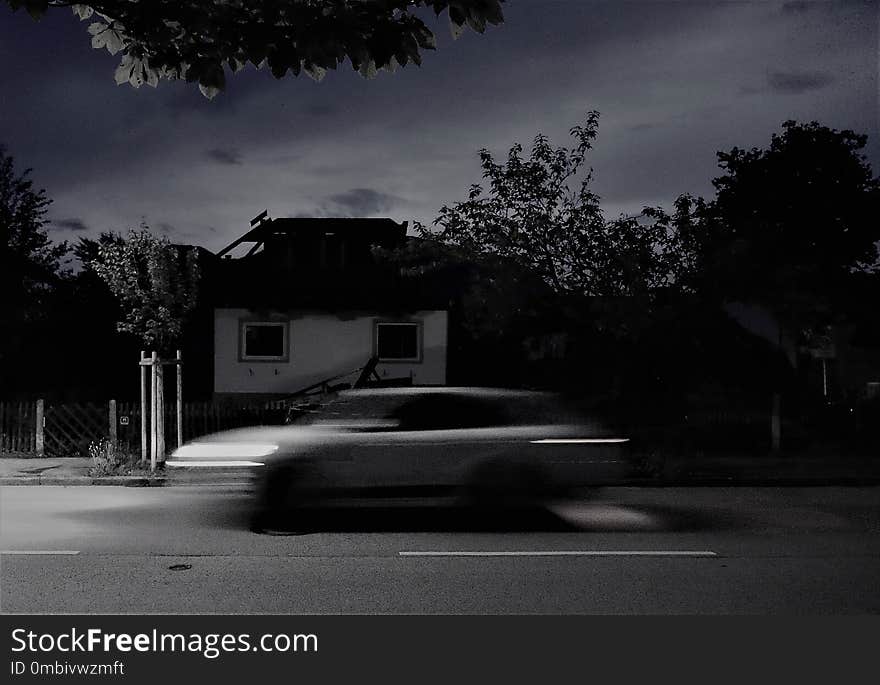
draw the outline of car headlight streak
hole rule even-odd
[[[181,447],[174,451],[172,457],[176,459],[190,459],[194,460],[217,459],[248,459],[269,456],[278,450],[279,446],[275,444],[263,443],[228,442],[216,443],[200,443],[196,442]]]
[[[547,438],[545,439],[533,440],[529,441],[533,444],[611,444],[628,442],[629,438]]]

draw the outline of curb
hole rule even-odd
[[[28,476],[26,477],[4,477],[0,478],[0,485],[11,485],[15,486],[20,485],[24,486],[29,485],[40,485],[40,476]]]
[[[135,487],[154,487],[233,486],[241,486],[250,485],[249,481],[240,477],[234,479],[224,480],[215,478],[211,480],[178,480],[165,477],[117,476],[94,477],[88,476],[60,476],[56,477],[42,476],[17,476],[15,477],[0,477],[0,486],[112,486]]]
[[[40,477],[27,476],[23,477],[0,477],[0,486],[31,486],[35,485],[68,486],[84,486],[97,485],[137,487],[161,487],[165,485],[165,478],[150,478],[135,476],[116,476],[100,477],[82,476]]]

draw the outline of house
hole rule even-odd
[[[448,310],[442,301],[408,282],[405,287],[395,270],[380,263],[373,257],[372,246],[392,249],[406,241],[406,224],[387,219],[309,218],[269,218],[262,216],[249,231],[218,253],[212,286],[214,369],[213,387],[215,398],[276,397],[289,395],[325,381],[354,382],[365,365],[375,358],[375,373],[381,381],[420,385],[442,385],[446,383]]]

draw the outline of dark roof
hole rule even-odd
[[[377,261],[371,250],[372,245],[392,249],[406,244],[407,223],[384,218],[375,219],[353,218],[282,218],[265,220],[218,253],[214,261],[215,271],[209,289],[215,306],[258,308],[298,308],[328,311],[433,309],[447,307],[449,298],[418,278],[402,278],[396,265]],[[331,245],[328,241],[341,239],[345,243],[344,258],[330,259]],[[237,258],[227,254],[244,243],[245,254]]]
[[[267,219],[218,252],[217,256],[222,256],[242,243],[260,243],[271,237],[282,234],[335,233],[361,237],[373,243],[387,247],[405,240],[408,222],[398,223],[389,218],[278,218],[276,219]]]

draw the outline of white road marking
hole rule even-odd
[[[72,550],[0,550],[0,555],[77,555],[81,552]]]
[[[593,444],[620,443],[628,442],[629,438],[576,438],[558,439],[549,438],[536,440],[529,441],[533,444],[585,444],[589,443]]]
[[[718,555],[713,551],[703,550],[564,550],[538,550],[536,551],[400,551],[398,556],[415,557],[506,557],[521,556],[528,557],[549,556],[577,556],[596,557],[609,556],[674,557],[714,557]]]

